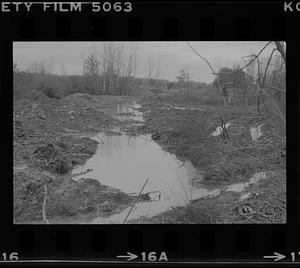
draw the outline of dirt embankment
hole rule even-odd
[[[140,219],[134,222],[151,223],[248,223],[254,222],[259,223],[284,223],[286,219],[285,207],[286,199],[285,195],[286,167],[286,146],[285,136],[275,135],[270,124],[263,126],[263,136],[255,142],[251,138],[250,127],[258,122],[262,123],[262,119],[257,115],[256,106],[243,107],[230,105],[229,107],[198,104],[194,102],[184,102],[171,96],[166,95],[156,99],[144,100],[143,105],[146,120],[145,125],[135,127],[131,132],[151,134],[153,139],[166,150],[183,159],[190,160],[196,168],[200,170],[202,175],[194,177],[192,182],[195,187],[218,187],[222,188],[233,183],[247,182],[250,177],[260,172],[268,172],[268,176],[257,187],[248,189],[250,193],[245,199],[241,199],[241,193],[229,191],[212,198],[199,200],[184,207],[174,209],[149,219]],[[216,137],[211,135],[221,124],[220,114],[226,122],[231,124],[228,128],[229,139],[224,139],[220,136]]]
[[[14,115],[13,119],[14,137],[14,223],[45,223],[45,215],[49,222],[64,222],[71,218],[74,221],[82,222],[87,221],[88,217],[105,216],[115,213],[129,205],[133,198],[125,193],[102,184],[95,180],[89,179],[73,180],[70,175],[70,171],[77,165],[81,165],[96,152],[98,142],[87,138],[72,135],[81,131],[95,131],[107,128],[116,124],[115,120],[105,112],[108,108],[104,98],[76,93],[61,100],[51,99],[43,95],[33,101],[25,99],[18,99],[14,101]],[[43,205],[46,200],[46,206]]]

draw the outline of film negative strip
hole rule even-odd
[[[219,3],[177,2],[127,2],[2,2],[0,13],[0,55],[1,113],[3,125],[1,195],[0,265],[15,265],[126,265],[260,265],[287,264],[296,266],[300,263],[299,132],[299,83],[300,41],[298,33],[300,2]]]

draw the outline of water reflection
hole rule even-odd
[[[144,192],[161,191],[162,200],[174,200],[174,204],[180,203],[181,204],[190,199],[189,179],[191,174],[192,165],[188,163],[181,167],[182,163],[174,156],[162,150],[159,145],[152,141],[150,135],[145,135],[136,137],[123,134],[115,136],[101,132],[98,135],[104,143],[98,145],[98,149],[95,155],[84,165],[83,170],[94,169],[87,176],[98,180],[103,184],[115,187],[127,193],[138,193],[147,177],[149,181],[145,188]],[[80,167],[72,172],[77,173],[81,171]]]
[[[216,196],[220,194],[221,189],[192,188],[191,183],[191,178],[200,174],[189,161],[183,163],[177,159],[174,155],[162,150],[160,146],[152,140],[150,135],[133,136],[127,135],[115,128],[111,131],[99,133],[92,138],[96,140],[101,139],[103,143],[99,144],[95,155],[90,159],[86,163],[83,167],[78,167],[73,170],[73,173],[79,173],[90,168],[92,171],[87,174],[75,177],[78,179],[86,177],[98,180],[103,184],[119,189],[127,193],[133,194],[137,194],[140,190],[146,179],[149,179],[143,193],[152,192],[151,197],[152,202],[140,202],[136,204],[130,215],[129,220],[138,218],[142,216],[149,217],[153,216],[177,206],[182,206],[193,200],[207,196]],[[132,120],[143,121],[143,114],[135,109],[141,107],[135,103],[132,105],[124,103],[117,104],[118,115],[120,120]],[[108,218],[96,218],[92,223],[100,224],[111,223],[122,223],[124,220],[130,208],[128,208],[120,213],[112,215]],[[249,183],[238,183],[230,186],[224,191],[236,191],[240,192],[244,190],[246,186],[257,181],[262,177],[266,177],[264,173],[252,178]],[[160,198],[157,197],[159,192]]]
[[[93,178],[99,180],[102,184],[117,188],[127,193],[138,193],[146,179],[150,179],[143,192],[155,192],[150,194],[152,201],[138,203],[130,215],[130,219],[142,216],[152,216],[176,206],[187,204],[192,198],[191,193],[190,178],[196,171],[191,163],[187,162],[183,165],[181,161],[177,160],[175,156],[163,151],[158,144],[151,140],[150,135],[137,136],[130,136],[123,133],[120,135],[107,135],[104,131],[98,134],[104,144],[99,144],[96,154],[82,167],[75,168],[72,173],[79,173],[87,169],[93,169],[89,174],[75,177],[78,179],[85,177]],[[121,223],[129,212],[125,209],[122,213],[113,215],[108,220],[114,223]],[[99,223],[104,222],[99,217]],[[158,192],[162,195],[158,198]]]

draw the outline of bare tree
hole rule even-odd
[[[51,73],[51,66],[49,63],[48,66],[47,66],[46,62],[42,60],[43,61],[37,62],[39,61],[36,61],[30,64],[29,71],[29,72],[34,73],[44,74],[49,73],[47,74]]]
[[[103,96],[106,92],[106,82],[107,66],[107,46],[105,42],[103,44],[101,56],[102,72],[102,94]]]
[[[137,47],[131,44],[127,47],[126,51],[125,61],[123,65],[125,67],[123,71],[123,78],[124,76],[123,82],[121,86],[121,92],[124,93],[128,94],[129,87],[130,88],[131,88],[136,71],[137,63]]]
[[[124,47],[125,49],[124,43],[120,42],[104,42],[103,44],[101,56],[100,55],[101,60],[102,86],[102,94],[113,94],[118,87],[119,81],[120,76],[124,74],[124,65],[125,67],[124,59]]]
[[[94,93],[96,93],[98,88],[99,88],[99,68],[100,64],[96,54],[95,52],[91,52],[86,59],[83,64],[83,72],[87,79],[87,81],[91,89]]]
[[[158,88],[158,81],[160,77],[160,61],[159,57],[157,57],[156,62],[155,78],[156,80],[156,88]]]
[[[137,44],[136,44],[132,46],[133,62],[133,74],[134,78],[136,76],[136,72],[138,64],[139,50],[139,48]]]
[[[67,75],[67,71],[65,66],[66,65],[62,64],[60,66],[60,74],[63,76]]]
[[[130,76],[134,75],[134,53],[133,55],[132,51],[130,47],[127,54],[126,62],[126,66],[125,75],[126,77],[130,77]]]
[[[191,74],[189,68],[186,68],[186,82],[187,88],[190,88],[191,78]]]
[[[116,60],[115,58],[116,64],[116,78],[114,82],[114,88],[119,88],[119,83],[121,74],[125,71],[123,71],[124,67],[124,43],[120,42],[121,43],[117,43],[116,50]],[[119,95],[119,92],[118,93]]]
[[[150,81],[153,75],[154,67],[155,64],[154,59],[152,55],[148,55],[146,62],[145,69],[146,67],[146,76],[148,79],[150,84]]]

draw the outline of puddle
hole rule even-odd
[[[243,183],[236,183],[231,185],[224,190],[228,191],[241,192],[245,190],[249,185],[256,183],[261,180],[266,178],[267,177],[266,172],[257,172],[259,173],[255,173],[247,182]]]
[[[92,178],[100,181],[100,183],[119,189],[124,192],[135,195],[139,193],[146,179],[149,180],[142,193],[150,193],[151,201],[137,203],[130,214],[129,220],[143,216],[150,217],[170,209],[173,207],[187,204],[192,199],[193,191],[190,181],[197,171],[189,161],[182,162],[173,155],[161,149],[159,145],[151,139],[151,135],[130,136],[116,128],[108,131],[102,131],[90,138],[97,140],[101,139],[102,143],[99,144],[95,155],[87,161],[85,165],[74,169],[71,174],[76,174],[89,170],[89,172],[81,175],[76,175],[73,179],[78,180],[82,178]],[[142,107],[136,103],[130,104],[123,103],[117,105],[116,109],[120,115],[119,119],[141,121],[143,120],[143,113],[136,110]],[[114,214],[108,218],[97,218],[92,223],[122,223],[126,216],[130,207],[118,214]]]
[[[221,190],[222,189],[215,189],[211,190],[206,188],[197,188],[192,190],[192,195],[193,199],[192,200],[194,201],[201,198],[205,197],[209,197],[218,196],[220,194]]]
[[[130,136],[116,128],[104,131],[89,137],[96,140],[101,139],[102,143],[99,144],[95,155],[87,161],[85,165],[74,169],[71,174],[84,173],[81,175],[76,175],[73,179],[78,180],[82,178],[92,178],[100,181],[100,183],[119,189],[129,194],[137,195],[140,191],[147,178],[148,182],[145,187],[143,193],[150,193],[151,201],[145,202],[138,202],[134,207],[130,214],[128,220],[143,217],[151,217],[168,210],[174,207],[188,204],[191,200],[219,195],[222,189],[193,188],[191,184],[192,178],[200,174],[189,161],[182,162],[173,155],[165,151],[155,142],[151,139],[151,135]],[[116,109],[121,113],[119,120],[128,120],[143,121],[143,114],[135,109],[141,108],[137,103],[133,104],[123,103],[117,105]],[[130,207],[119,213],[106,218],[97,218],[90,222],[94,224],[123,223],[130,209]],[[254,176],[247,184],[239,183],[227,187],[226,191],[243,191],[246,186],[261,179],[261,175]]]
[[[206,111],[207,109],[208,108],[191,107],[187,107],[175,105],[173,105],[165,103],[165,105],[168,107],[162,107],[159,109],[164,109],[171,110],[169,109],[182,110],[198,111]]]
[[[100,132],[98,135],[104,144],[99,144],[96,154],[90,159],[86,163],[83,167],[79,167],[73,170],[73,174],[79,173],[85,170],[92,169],[89,173],[81,176],[76,176],[76,179],[87,177],[99,180],[102,184],[117,188],[124,192],[131,194],[138,194],[146,179],[150,179],[142,193],[155,192],[150,194],[152,202],[142,202],[138,203],[130,215],[130,219],[142,216],[152,216],[176,206],[185,205],[192,197],[192,193],[190,184],[191,178],[196,172],[192,164],[186,161],[184,165],[175,156],[163,151],[159,145],[151,140],[151,135],[130,136],[123,133],[120,135],[108,135],[104,132]],[[108,219],[116,223],[122,222],[126,216],[128,211],[126,210],[121,213],[113,215]],[[159,201],[158,192],[161,196]]]

